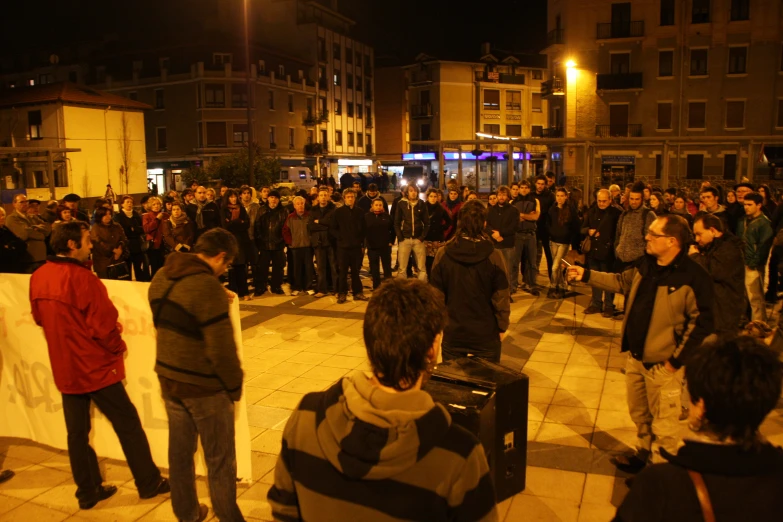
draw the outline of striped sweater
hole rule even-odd
[[[429,522],[444,521],[489,522],[498,520],[494,490],[483,448],[472,434],[451,422],[449,414],[424,391],[416,390],[393,394],[374,386],[370,377],[362,372],[354,372],[325,391],[306,395],[287,423],[275,472],[275,482],[268,495],[275,520],[316,522],[373,521],[388,522],[402,520]]]

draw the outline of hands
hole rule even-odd
[[[597,230],[598,229],[590,229],[589,228],[588,233],[590,236],[594,236],[596,234]]]
[[[498,242],[502,242],[503,241],[503,237],[500,235],[499,231],[495,230],[494,232],[493,230],[492,237],[494,240]]]
[[[237,296],[237,294],[225,288],[224,289],[227,295],[229,305],[233,303],[234,300]]]
[[[570,266],[567,271],[567,281],[581,281],[584,273],[584,268],[579,266]]]
[[[121,245],[114,249],[113,248],[114,258],[115,260],[119,260],[122,255],[122,247]]]

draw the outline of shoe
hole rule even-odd
[[[5,482],[9,480],[15,476],[15,472],[11,470],[4,470],[0,471],[0,484]]]
[[[313,295],[314,298],[319,298],[319,299],[324,297],[328,294],[326,294],[319,292]]]
[[[99,502],[107,499],[114,495],[118,490],[117,486],[111,485],[101,485],[98,490],[98,499],[86,502],[79,502],[80,509],[85,510],[92,509]]]
[[[533,296],[537,297],[540,296],[540,291],[536,288],[531,288],[529,291],[529,293]]]
[[[613,307],[604,307],[602,314],[603,317],[607,318],[611,318],[613,317],[615,312]]]
[[[209,509],[207,505],[203,504],[199,504],[199,516],[196,521],[197,522],[203,522],[207,517],[209,513]]]
[[[353,299],[355,301],[369,301],[369,299],[366,295],[362,294],[364,293],[354,294]]]
[[[274,294],[280,295],[284,295],[285,293],[282,288],[278,287],[276,288],[274,288],[270,289],[270,292]]]
[[[620,470],[627,473],[636,474],[640,472],[647,464],[649,453],[647,452],[634,452],[610,458],[610,462]]]
[[[587,315],[595,314],[601,312],[601,309],[597,306],[591,304],[588,308],[585,309],[583,313]]]
[[[337,304],[341,304],[345,303],[347,299],[347,295],[345,294],[338,294],[337,300]]]
[[[553,299],[557,298],[557,293],[555,288],[549,288],[547,292],[546,298]]]
[[[160,481],[156,489],[150,494],[143,495],[141,494],[139,495],[141,499],[149,499],[161,494],[169,493],[171,490],[169,482],[167,478],[161,477]]]
[[[266,292],[265,288],[264,290],[257,290],[253,292],[253,297],[259,297],[266,293]]]
[[[300,291],[296,290],[295,290],[291,292],[291,296],[298,296],[300,293]]]
[[[557,289],[556,290],[556,299],[565,299],[566,295],[565,289],[559,288]]]
[[[254,298],[250,295],[247,295],[243,297],[244,302],[245,301],[252,301],[253,299]]]
[[[514,303],[514,301],[513,297],[510,296],[509,299],[510,303]]]

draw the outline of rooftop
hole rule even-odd
[[[141,110],[153,109],[147,104],[117,95],[97,90],[70,82],[55,83],[33,86],[12,88],[0,90],[0,107],[13,107],[31,105],[36,105],[59,102],[70,105],[83,105]]]

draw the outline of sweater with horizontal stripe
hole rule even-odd
[[[453,521],[488,522],[498,520],[494,489],[483,448],[472,434],[452,422],[447,410],[421,389],[391,394],[374,385],[370,376],[362,372],[354,372],[323,392],[307,394],[288,421],[283,434],[282,449],[276,465],[274,485],[268,493],[274,519],[280,521],[336,522],[353,521]]]
[[[174,252],[167,257],[164,267],[157,272],[150,285],[149,296],[154,324],[157,330],[157,349],[155,370],[159,377],[163,393],[178,398],[203,397],[224,391],[236,402],[241,396],[243,374],[237,352],[232,325],[230,320],[227,294],[209,265],[194,254]]]

